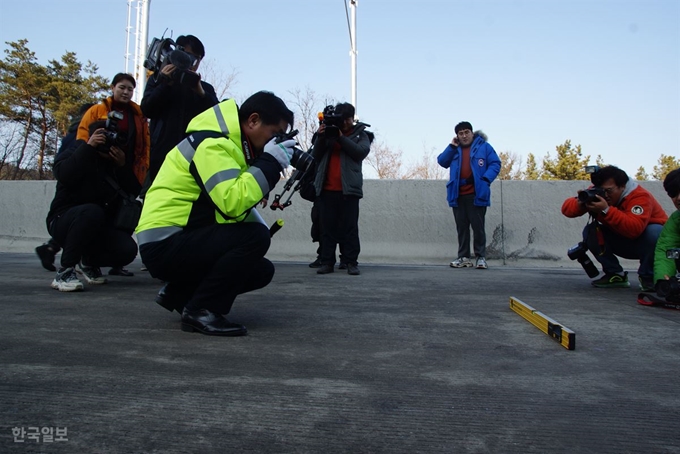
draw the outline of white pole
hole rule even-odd
[[[125,72],[128,73],[129,71],[129,61],[130,55],[129,48],[131,27],[130,22],[131,16],[132,0],[127,0],[127,13],[126,36],[126,44],[124,57],[125,61]]]
[[[356,19],[356,8],[359,0],[350,0],[351,20],[351,27],[350,31],[351,39],[351,48],[350,52],[351,62],[351,102],[355,109],[355,120],[358,120],[357,91],[357,54]]]
[[[148,45],[148,30],[150,6],[151,0],[140,0],[142,5],[141,10],[141,17],[140,19],[141,29],[138,40],[139,54],[139,58],[136,62],[136,87],[134,97],[135,103],[140,104],[143,96],[146,83],[146,69],[143,65]]]

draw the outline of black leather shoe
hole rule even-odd
[[[196,331],[206,335],[227,336],[240,336],[248,334],[245,326],[231,322],[222,315],[203,309],[196,311],[190,311],[185,308],[182,314],[181,330],[187,332],[192,332]]]
[[[114,267],[109,270],[108,274],[111,275],[115,275],[119,276],[130,277],[134,276],[134,273],[130,271],[123,267]]]
[[[357,265],[351,264],[347,264],[347,271],[349,275],[360,275],[360,271]]]
[[[338,267],[339,270],[343,270],[347,269],[347,263],[341,262]]]
[[[333,273],[334,271],[334,265],[324,264],[317,270],[317,274],[326,274]]]
[[[320,261],[318,258],[313,262],[311,262],[308,266],[311,268],[319,268],[322,266]]]
[[[191,296],[187,294],[177,291],[175,287],[170,283],[166,283],[159,291],[155,299],[155,302],[170,312],[176,311],[181,315],[184,308]]]
[[[35,251],[39,258],[43,267],[49,271],[57,271],[54,263],[56,253],[49,244],[46,243],[42,245],[35,248]]]

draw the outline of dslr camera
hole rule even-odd
[[[598,201],[597,196],[600,196],[604,198],[605,194],[604,190],[599,187],[593,187],[579,192],[577,197],[580,203],[585,203],[594,202]],[[590,175],[599,171],[600,167],[596,165],[592,165],[583,167],[585,172]]]
[[[320,123],[326,125],[325,133],[326,137],[331,138],[337,138],[340,134],[340,130],[343,126],[344,120],[340,114],[336,112],[334,105],[329,105],[324,108],[323,112],[318,115]]]
[[[568,257],[572,260],[577,260],[581,265],[586,272],[591,279],[595,277],[600,273],[590,258],[587,253],[588,249],[584,242],[580,242],[568,250]]]
[[[100,151],[108,151],[113,146],[123,147],[127,144],[128,138],[126,134],[119,131],[118,128],[118,122],[124,118],[122,112],[112,111],[108,113],[104,128],[105,143],[99,147]]]
[[[294,146],[293,153],[290,160],[291,166],[304,173],[308,171],[314,162],[314,160],[310,153],[308,153]],[[276,143],[280,143],[292,139],[300,132],[296,129],[288,133],[284,133],[276,135]]]
[[[172,75],[172,80],[176,83],[193,87],[196,86],[200,79],[198,75],[190,70],[196,63],[196,57],[186,52],[182,46],[178,46],[171,38],[160,39],[154,38],[149,46],[143,66],[154,73],[158,77],[162,69],[169,64],[173,64],[176,68]]]
[[[577,196],[578,200],[582,203],[597,202],[598,200],[597,196],[604,198],[605,196],[605,192],[602,188],[598,187],[593,187],[579,192]]]

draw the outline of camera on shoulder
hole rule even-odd
[[[158,75],[165,66],[172,64],[176,68],[172,75],[172,80],[176,83],[188,86],[196,86],[200,79],[198,75],[190,70],[196,63],[196,57],[186,52],[182,46],[178,46],[171,38],[154,38],[149,46],[143,66]]]

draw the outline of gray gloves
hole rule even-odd
[[[272,138],[264,147],[264,153],[267,153],[271,155],[278,161],[284,171],[290,164],[290,159],[293,155],[293,149],[297,142],[293,139],[287,140],[280,143],[276,143],[276,138]]]

